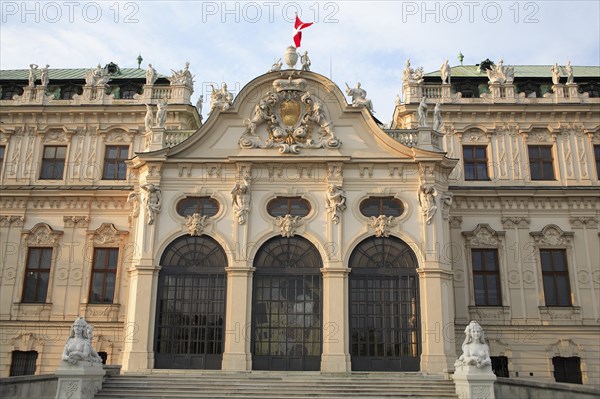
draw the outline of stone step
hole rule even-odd
[[[317,372],[228,372],[177,370],[163,370],[140,374],[128,374],[108,377],[102,390],[94,397],[100,399],[149,399],[208,398],[215,399],[222,398],[291,399],[312,398],[325,399],[342,398],[381,399],[404,398],[429,399],[456,398],[454,384],[439,377],[424,375],[420,373],[366,373],[324,374]]]

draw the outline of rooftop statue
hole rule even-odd
[[[566,84],[574,84],[574,73],[572,65],[571,66],[571,61],[568,61],[565,67],[565,71],[567,75],[567,80]]]
[[[223,111],[227,110],[232,106],[233,100],[233,95],[228,91],[227,84],[223,82],[222,89],[217,89],[211,85],[212,89],[210,104],[211,112],[216,108],[218,108]]]
[[[158,77],[157,71],[153,68],[152,64],[148,64],[148,67],[146,71],[146,85],[152,85],[157,81]]]
[[[371,100],[366,98],[367,92],[361,88],[361,83],[358,81],[355,88],[350,88],[346,82],[346,94],[352,98],[352,105],[357,107],[360,106],[366,107],[370,112],[374,113],[372,102]]]
[[[302,70],[306,71],[310,71],[311,61],[308,55],[308,53],[309,52],[305,51],[304,52],[300,57],[301,64],[302,66]]]
[[[280,71],[282,67],[283,63],[282,64],[281,57],[279,60],[274,63],[273,64],[270,69],[269,72],[273,72]]]
[[[490,83],[498,83],[502,84],[507,82],[507,71],[506,67],[504,67],[502,58],[500,59],[497,65],[489,67],[491,69],[486,69],[486,73],[488,77]],[[512,69],[511,72],[514,78],[514,69]]]
[[[449,84],[450,82],[451,73],[451,69],[449,65],[449,61],[447,59],[442,65],[440,69],[442,84]]]
[[[168,79],[171,85],[184,85],[188,87],[193,91],[194,77],[189,70],[189,62],[186,62],[183,69],[178,71],[172,70],[172,76]]]
[[[94,87],[96,86],[103,85],[107,84],[110,79],[105,70],[98,64],[96,68],[88,70],[85,75],[86,85]]]
[[[41,73],[40,78],[42,88],[43,87],[47,87],[49,83],[49,79],[48,74],[49,70],[49,66],[47,63],[46,66],[40,69]]]
[[[37,72],[38,65],[34,64],[30,64],[29,73],[29,78],[28,86],[31,87],[35,87],[36,74]]]
[[[552,78],[553,84],[556,85],[560,83],[561,73],[560,68],[556,62],[551,68]]]
[[[414,84],[419,84],[423,82],[424,71],[422,66],[415,69],[411,69],[410,59],[407,59],[404,71],[403,72],[403,84],[413,83]]]

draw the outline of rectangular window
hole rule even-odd
[[[566,256],[566,251],[563,249],[541,249],[540,254],[545,300],[546,306],[571,306],[571,299],[570,286]]]
[[[529,145],[528,148],[530,168],[531,180],[555,180],[552,152],[552,146],[536,145]]]
[[[103,179],[106,180],[125,180],[126,178],[127,167],[124,161],[128,159],[129,146],[106,146],[106,149],[104,158]]]
[[[463,148],[463,157],[465,173],[465,180],[482,180],[486,181],[489,180],[487,154],[487,146],[465,145]]]
[[[89,303],[113,303],[118,258],[119,248],[94,248],[94,255],[93,268],[89,298]]]
[[[67,146],[45,146],[43,152],[42,164],[41,168],[40,179],[51,180],[59,180],[63,179],[65,165]]]
[[[472,259],[475,299],[475,306],[502,306],[501,295],[500,280],[497,249],[471,249]]]
[[[580,361],[580,357],[553,357],[552,361],[554,368],[554,377],[556,382],[572,383],[577,384],[582,384],[582,378]]]
[[[596,166],[597,176],[597,177],[600,181],[600,145],[594,145],[594,153]]]
[[[27,261],[22,298],[22,303],[45,303],[48,289],[49,277],[52,260],[53,248],[42,248],[30,247],[28,250]]]
[[[492,363],[492,369],[495,375],[499,377],[509,378],[508,361],[508,358],[505,356],[490,356]]]
[[[10,376],[16,376],[33,375],[35,374],[36,364],[38,353],[37,351],[12,351],[12,360],[10,370]]]
[[[0,177],[2,174],[3,166],[5,154],[5,146],[0,146]]]

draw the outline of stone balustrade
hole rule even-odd
[[[409,147],[416,147],[427,150],[439,151],[443,151],[443,147],[441,138],[443,137],[442,133],[437,132],[428,127],[423,127],[416,129],[390,130],[386,130],[386,133],[395,140]]]
[[[588,93],[579,93],[579,84],[560,84],[552,86],[552,91],[547,93],[542,97],[529,97],[523,92],[519,93],[516,85],[512,84],[488,83],[489,93],[482,93],[479,98],[463,98],[460,92],[453,93],[450,84],[408,83],[403,86],[403,94],[404,104],[418,104],[421,100],[423,96],[427,98],[428,103],[455,104],[492,103],[519,104],[546,104],[569,103],[600,103],[600,98],[590,98]]]
[[[23,105],[64,105],[68,106],[73,105],[108,105],[131,104],[155,104],[162,99],[167,99],[168,104],[191,104],[191,98],[192,90],[189,86],[183,85],[171,85],[167,86],[155,85],[143,85],[143,94],[137,94],[132,98],[123,99],[117,98],[111,93],[107,95],[107,85],[101,85],[94,86],[88,85],[84,85],[82,94],[78,95],[74,95],[72,99],[55,99],[53,93],[48,92],[46,87],[41,86],[31,87],[23,87],[23,95],[15,95],[12,100],[0,100],[0,105],[6,106]]]

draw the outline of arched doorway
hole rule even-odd
[[[255,271],[253,281],[252,337],[253,370],[319,370],[322,350],[322,278],[321,274],[322,260],[318,251],[312,243],[301,237],[275,237],[266,242],[258,251],[254,260]]]
[[[157,307],[155,331],[155,368],[192,369],[221,369],[224,333],[226,286],[226,276],[224,268],[228,266],[225,252],[215,240],[207,236],[191,236],[187,235],[174,240],[166,249],[161,259],[161,269],[158,280]]]
[[[415,254],[406,243],[396,237],[370,237],[358,244],[350,256],[349,265],[351,269],[349,277],[350,349],[352,370],[361,371],[418,371],[420,366],[420,323],[419,312],[417,262]]]

